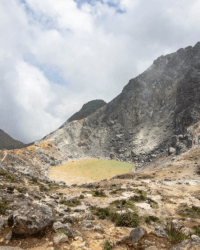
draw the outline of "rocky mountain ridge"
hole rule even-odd
[[[37,141],[35,145],[50,140],[61,153],[64,160],[88,158],[98,158],[117,159],[121,161],[136,162],[139,168],[146,162],[151,162],[155,157],[167,153],[170,147],[174,148],[178,154],[190,148],[194,133],[186,128],[198,121],[200,113],[199,104],[200,81],[199,77],[200,71],[200,42],[193,47],[190,46],[184,49],[180,49],[176,52],[165,56],[162,56],[155,60],[149,69],[135,78],[130,80],[121,93],[109,103],[84,119],[67,123],[59,129],[48,135],[42,140]]]
[[[1,129],[0,130],[0,150],[6,149],[8,150],[13,149],[26,147],[26,144],[23,143],[19,141],[14,139],[6,133]]]
[[[75,120],[79,120],[83,119],[87,117],[91,114],[93,113],[98,109],[106,105],[106,102],[102,100],[100,100],[96,99],[98,100],[93,100],[88,102],[84,104],[80,111],[77,112],[68,119],[67,122],[70,122]]]

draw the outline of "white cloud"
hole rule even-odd
[[[9,0],[0,2],[0,95],[1,113],[0,127],[15,138],[28,142],[42,137],[58,127],[74,113],[79,110],[84,103],[94,99],[103,99],[107,102],[119,94],[129,80],[148,68],[158,56],[175,51],[180,48],[195,44],[199,38],[200,29],[198,25],[200,4],[198,0],[183,0],[162,2],[158,0],[143,1],[133,0],[115,0],[91,1],[91,4],[85,0],[78,6],[76,2],[72,0]],[[43,65],[47,66],[47,70],[58,69],[66,83],[65,85],[59,85],[57,81],[47,77]],[[28,61],[24,59],[27,54],[31,55],[33,59]]]

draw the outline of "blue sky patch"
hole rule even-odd
[[[30,64],[35,66],[41,70],[44,74],[47,79],[52,82],[61,85],[70,85],[70,83],[67,84],[67,81],[64,79],[63,74],[59,67],[55,66],[56,65],[41,64],[37,62],[34,56],[30,53],[26,53],[23,57],[24,61],[30,63]]]
[[[101,0],[73,0],[77,3],[77,7],[80,8],[81,8],[81,5],[85,3],[89,3],[91,5],[95,5],[95,1],[96,3],[97,1],[102,3],[103,4],[107,5],[112,8],[115,8],[116,12],[121,14],[127,12],[122,10],[121,10],[117,4],[115,4],[111,1],[107,2],[108,3],[103,3],[103,1]]]

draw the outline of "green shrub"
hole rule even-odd
[[[135,196],[129,199],[135,202],[146,201],[147,199],[146,192],[138,189],[133,190],[140,196]]]
[[[22,193],[27,191],[27,188],[23,187],[15,187],[15,188],[18,192]]]
[[[103,248],[103,250],[112,250],[112,247],[109,241],[107,239],[104,243]]]
[[[92,208],[92,213],[97,216],[98,216],[99,219],[107,219],[112,221],[115,222],[116,226],[123,227],[136,227],[139,225],[140,221],[138,214],[135,212],[136,213],[127,212],[123,214],[119,214],[114,211],[114,210],[107,208],[94,208],[93,210]]]
[[[183,226],[181,228],[177,229],[175,228],[174,223],[170,222],[172,223],[167,223],[166,232],[168,234],[170,241],[173,241],[182,242],[183,240],[191,238],[191,235],[187,236],[185,234],[181,233],[181,229]]]
[[[38,184],[38,182],[37,178],[33,177],[29,180],[35,184]]]
[[[135,213],[128,212],[123,214],[118,214],[116,217],[115,224],[116,222],[116,226],[123,227],[135,227],[139,226],[140,222],[140,220],[138,215],[139,214]]]
[[[157,222],[158,223],[162,221],[157,217],[155,216],[149,216],[145,218],[145,222],[146,220],[150,222],[150,221]],[[149,224],[150,224],[150,223],[149,222]]]
[[[110,204],[110,208],[115,207],[113,208],[118,208],[119,211],[121,209],[119,208],[117,207],[120,206],[123,208],[127,208],[127,209],[129,208],[133,210],[134,211],[136,211],[136,208],[134,202],[130,199],[132,198],[125,200],[117,200],[111,203]]]
[[[200,236],[200,227],[199,226],[195,226],[192,228],[196,231],[195,232],[194,234],[198,236]]]
[[[84,199],[84,195],[80,195],[79,198],[80,199]]]
[[[107,197],[107,195],[102,191],[104,190],[97,191],[99,190],[94,190],[96,191],[92,191],[92,195],[95,197]]]
[[[99,217],[99,219],[103,219],[107,218],[110,214],[110,209],[106,208],[95,208],[91,210],[93,214]]]
[[[180,210],[179,213],[181,216],[186,217],[196,218],[200,218],[200,208],[195,206],[192,206],[191,208],[186,205],[182,206],[184,205],[181,206],[185,208],[184,210]]]
[[[17,181],[16,177],[13,175],[9,174],[9,172],[5,171],[0,171],[0,175],[4,176],[5,180],[6,181],[16,183]]]
[[[74,200],[76,199],[69,201],[61,200],[60,199],[59,204],[62,204],[67,206],[74,207],[79,205],[82,203],[78,200]]]
[[[4,215],[6,210],[7,208],[8,210],[8,206],[7,203],[5,199],[4,198],[1,202],[0,200],[0,215]]]
[[[48,191],[48,190],[44,185],[40,184],[39,183],[40,190],[41,192]]]
[[[55,185],[51,183],[49,183],[48,186],[50,187],[49,191],[55,190],[61,188],[57,185]],[[65,188],[65,187],[64,186],[64,188]]]
[[[150,220],[149,216],[145,218],[145,222],[148,224],[152,223],[151,222],[151,218]]]

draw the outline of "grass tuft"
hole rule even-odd
[[[75,207],[81,204],[82,203],[78,200],[74,200],[76,199],[69,201],[61,200],[60,199],[59,204],[63,204],[63,205],[71,207]]]
[[[111,244],[107,239],[104,243],[103,248],[103,250],[112,250],[112,248]]]
[[[177,242],[181,242],[186,239],[190,239],[191,237],[191,235],[187,236],[185,234],[181,233],[181,229],[183,226],[181,228],[177,229],[175,228],[174,223],[170,222],[171,223],[167,223],[166,232],[168,234],[170,241]]]
[[[55,229],[55,232],[58,233],[62,233],[68,236],[68,232],[67,231],[63,231],[60,229]]]

